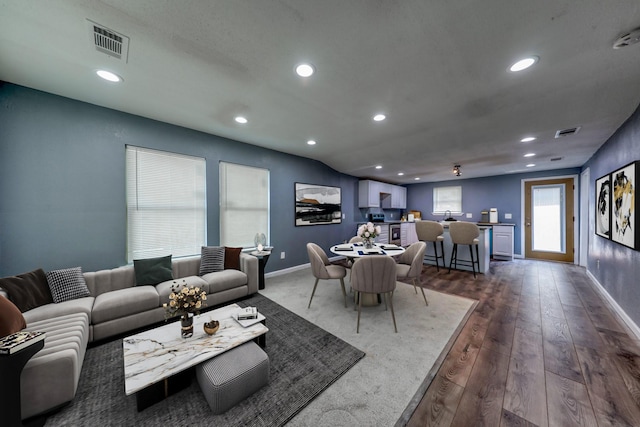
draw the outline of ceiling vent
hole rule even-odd
[[[580,129],[580,127],[575,127],[573,128],[569,128],[561,130],[556,131],[555,136],[555,138],[559,138],[568,136],[576,134]]]
[[[554,158],[550,158],[551,163],[552,162],[559,161],[563,159],[563,157],[552,157]]]
[[[87,19],[88,28],[90,33],[92,44],[96,50],[109,56],[123,61],[128,63],[128,53],[129,37],[116,32],[104,26]]]
[[[618,49],[632,45],[640,42],[640,28],[639,28],[632,31],[621,36],[614,42],[613,47],[614,49]]]

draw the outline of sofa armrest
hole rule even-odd
[[[257,293],[259,281],[258,276],[258,260],[256,257],[246,253],[240,253],[240,270],[247,275],[247,282],[249,294]]]

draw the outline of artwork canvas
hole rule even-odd
[[[611,179],[609,173],[595,181],[595,199],[596,203],[595,216],[595,233],[600,236],[609,239],[611,236]]]
[[[635,194],[637,174],[637,166],[638,162],[634,162],[616,171],[612,172],[611,177],[611,187],[612,191],[611,206],[612,210],[611,221],[611,239],[616,242],[631,248],[635,249],[638,241],[636,222],[636,203]]]
[[[341,207],[341,188],[328,186],[300,183],[295,183],[295,225],[299,226],[329,224],[337,224],[341,223],[342,216]]]

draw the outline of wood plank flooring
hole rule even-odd
[[[421,285],[429,289],[476,299],[479,303],[467,322],[407,425],[412,426],[502,426],[640,426],[640,343],[597,291],[583,268],[568,264],[529,260],[492,261],[489,273],[474,278],[470,272],[439,270],[432,266],[424,266]]]

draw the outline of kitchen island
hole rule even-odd
[[[491,226],[480,225],[478,226],[480,233],[478,237],[479,242],[478,246],[479,262],[479,272],[484,274],[488,271],[490,264],[490,232]],[[445,267],[448,268],[450,263],[453,246],[449,232],[448,223],[444,221],[440,223],[444,226],[444,251]],[[458,260],[462,259],[471,260],[468,245],[458,245]],[[425,255],[434,256],[434,251],[433,244],[428,243]],[[463,270],[472,271],[472,267],[464,265],[458,264],[456,269]],[[424,264],[436,265],[434,259],[429,259],[425,258]],[[438,244],[438,251],[440,249]]]

